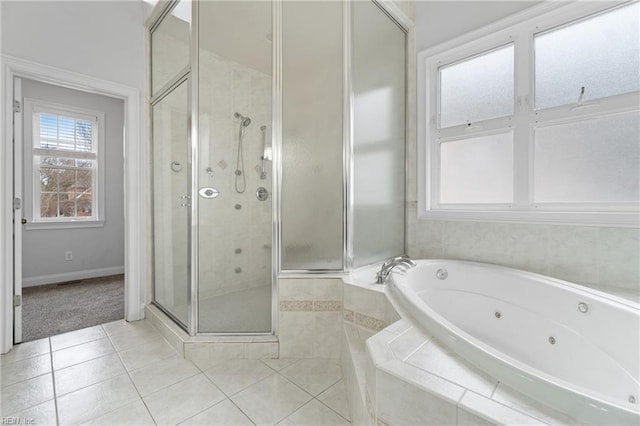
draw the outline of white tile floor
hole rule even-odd
[[[349,425],[349,416],[345,388],[339,361],[330,359],[228,360],[200,367],[180,357],[152,326],[144,321],[133,323],[118,321],[18,345],[0,358],[2,391],[0,410],[2,423],[27,424],[29,418],[36,425],[155,425],[249,425],[253,424],[314,425]]]

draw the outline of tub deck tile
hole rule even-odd
[[[503,383],[499,383],[492,397],[493,400],[516,410],[523,411],[545,423],[556,425],[579,425],[580,423],[571,417],[565,414],[551,408],[509,387]]]
[[[458,413],[459,425],[464,423],[459,421],[465,419],[469,419],[473,417],[481,419],[482,423],[465,423],[468,424],[487,424],[524,425],[544,425],[548,424],[534,417],[529,416],[513,408],[502,404],[471,391],[467,391],[458,405]]]
[[[419,349],[405,361],[406,362],[421,369],[458,384],[486,397],[490,397],[496,387],[498,382],[490,376],[470,364],[439,342],[432,340]]]

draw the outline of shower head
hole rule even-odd
[[[241,114],[237,112],[235,112],[234,116],[241,119],[241,123],[243,127],[247,127],[250,125],[251,121],[252,120],[248,117],[246,117]]]

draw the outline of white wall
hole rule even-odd
[[[103,227],[76,229],[26,229],[23,233],[23,286],[36,285],[71,280],[85,277],[106,275],[124,272],[124,189],[123,148],[124,102],[121,100],[60,87],[25,79],[22,85],[23,97],[90,110],[105,112],[105,167],[106,173],[104,185],[105,195],[105,222]],[[31,119],[24,116],[24,138],[31,137]],[[24,200],[31,200],[32,192],[31,188],[24,187]],[[64,252],[69,250],[73,252],[73,260],[65,261]],[[25,203],[25,209],[31,203]]]
[[[416,1],[415,6],[416,40],[417,51],[421,51],[481,27],[540,3],[542,1]]]
[[[145,36],[144,27],[145,11],[142,1],[2,1],[2,53],[38,63],[47,65],[142,89],[144,88],[145,66]]]
[[[37,1],[17,2],[2,2],[1,41],[2,54],[121,84],[139,89],[142,95],[145,91],[145,39],[144,22],[146,11],[142,1],[93,1],[89,2],[67,1]],[[43,244],[48,249],[31,255],[39,257],[53,250],[55,259],[44,258],[41,262],[29,262],[25,256],[24,269],[25,279],[46,275],[65,273],[75,270],[88,270],[104,267],[123,267],[123,246],[124,248],[122,225],[124,217],[122,203],[123,182],[122,155],[122,121],[117,129],[113,128],[111,132],[118,132],[120,139],[117,156],[110,158],[107,168],[107,176],[117,176],[113,184],[120,198],[117,202],[107,200],[109,226],[116,226],[111,231],[108,246],[84,251],[76,240],[66,241],[64,246],[51,247],[49,243]],[[36,247],[41,245],[32,241],[34,231],[25,232],[25,245]],[[60,253],[65,250],[73,250],[74,260],[66,263]],[[88,234],[74,230],[71,234],[77,239],[84,239]],[[104,238],[91,234],[91,240]],[[123,112],[119,111],[119,120],[123,120]],[[50,234],[57,231],[37,231]],[[113,120],[108,120],[111,126]]]

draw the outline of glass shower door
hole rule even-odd
[[[199,3],[198,52],[199,115],[198,130],[198,283],[197,316],[199,333],[269,333],[272,329],[272,162],[271,149],[272,35],[271,1],[216,1]]]
[[[187,115],[188,97],[188,82],[186,80],[153,105],[152,113],[153,151],[153,210],[154,221],[155,303],[176,319],[186,328],[188,321],[188,244],[189,184]]]

